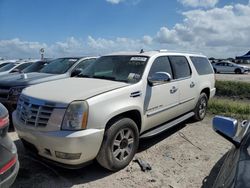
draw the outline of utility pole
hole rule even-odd
[[[41,60],[42,60],[43,62],[44,58],[45,49],[43,48],[40,49]]]

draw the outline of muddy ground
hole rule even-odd
[[[229,148],[231,148],[231,144],[218,135],[212,130],[211,123],[212,117],[207,116],[207,118],[201,122],[196,123],[190,122],[184,123],[162,134],[150,139],[141,140],[139,152],[135,155],[150,164],[153,170],[145,172],[141,171],[140,167],[136,162],[131,162],[129,166],[118,172],[112,173],[99,166],[96,162],[84,168],[77,170],[68,170],[46,164],[32,157],[24,151],[22,144],[14,132],[10,134],[17,146],[21,167],[17,179],[12,187],[16,188],[23,187],[54,187],[105,187],[109,188],[126,187],[153,187],[176,188],[204,187],[207,188],[211,187],[216,176],[223,157]]]

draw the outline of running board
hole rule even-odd
[[[164,131],[165,131],[170,128],[188,119],[193,116],[194,116],[194,112],[189,112],[191,113],[185,114],[185,115],[178,118],[172,121],[162,125],[156,128],[146,132],[141,135],[140,138],[145,138],[154,136]]]

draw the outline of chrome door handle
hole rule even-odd
[[[194,84],[196,83],[192,82],[191,81],[190,88],[192,88],[196,85]]]
[[[178,90],[178,87],[177,89],[174,85],[171,90],[170,88],[170,93],[173,94]]]

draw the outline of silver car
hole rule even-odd
[[[248,68],[247,66],[239,65],[229,61],[223,61],[221,62],[213,63],[212,66],[213,64],[214,72],[217,73],[231,73],[242,74],[248,72]]]

